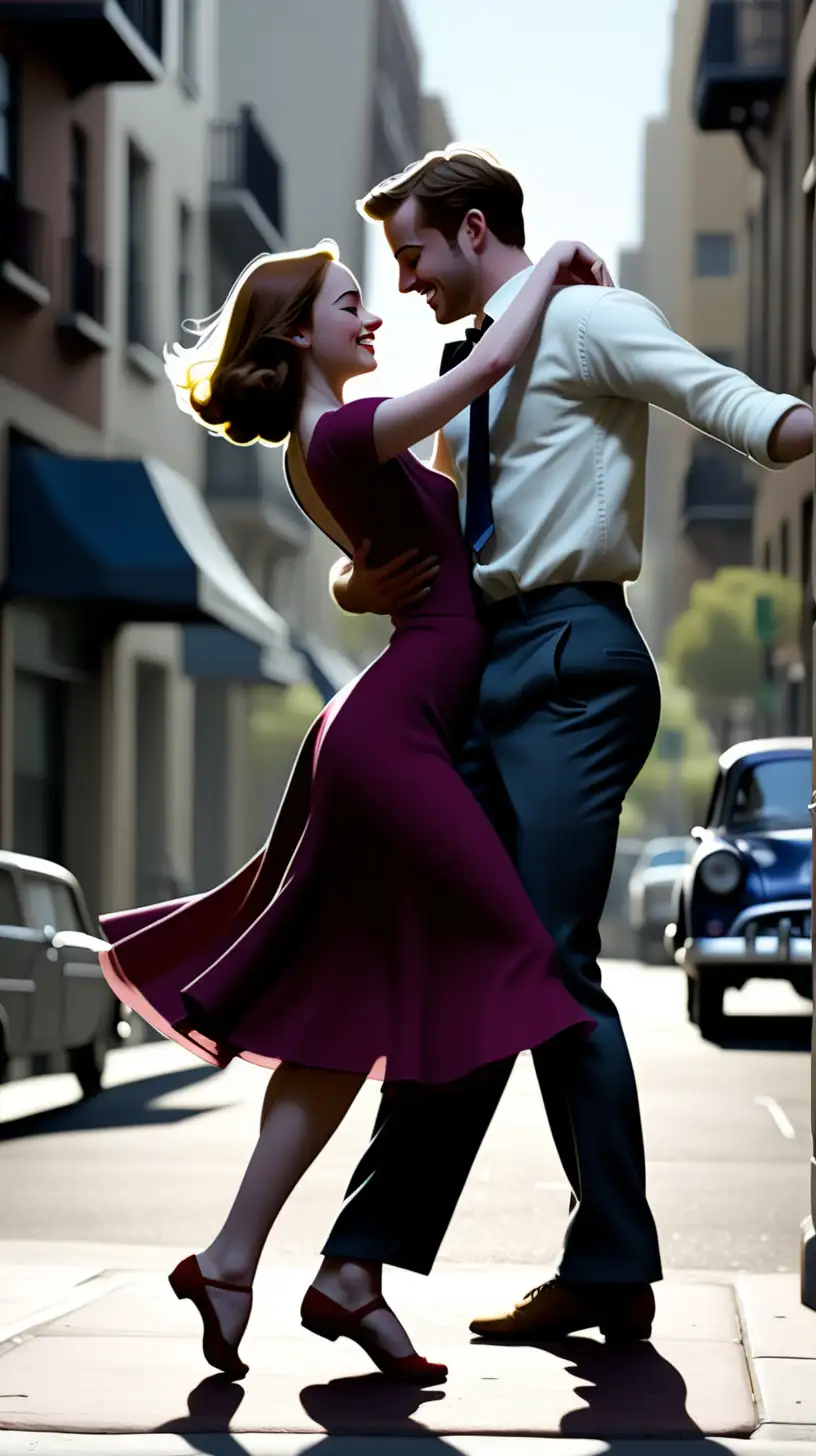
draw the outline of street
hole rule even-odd
[[[790,1272],[798,1267],[799,1225],[808,1208],[810,1007],[785,986],[755,983],[728,996],[728,1039],[723,1047],[704,1043],[685,1019],[685,982],[679,970],[610,961],[604,974],[627,1028],[641,1092],[651,1196],[667,1270]],[[104,1095],[82,1106],[71,1076],[54,1076],[13,1083],[0,1089],[3,1195],[0,1205],[0,1238],[198,1249],[210,1240],[225,1212],[255,1137],[266,1074],[242,1062],[219,1074],[163,1041],[117,1051],[109,1058]],[[545,1271],[557,1254],[568,1208],[568,1192],[549,1136],[529,1056],[521,1057],[440,1254],[444,1266],[529,1265]],[[340,1131],[296,1192],[269,1241],[264,1266],[313,1266],[378,1105],[379,1084],[368,1083]]]

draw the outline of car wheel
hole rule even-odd
[[[84,1098],[88,1099],[99,1094],[102,1089],[102,1078],[106,1054],[106,1050],[99,1039],[69,1051],[69,1064],[71,1072],[77,1077]]]
[[[717,1040],[722,1030],[724,1017],[723,1012],[724,984],[704,976],[694,981],[694,1009],[693,1020],[705,1040]]]
[[[4,1081],[7,1074],[9,1059],[6,1047],[5,1034],[2,1023],[0,1023],[0,1084]]]

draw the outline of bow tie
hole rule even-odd
[[[491,496],[489,426],[489,392],[472,401],[470,408],[469,427],[465,537],[474,552],[478,554],[494,533]],[[467,329],[464,340],[454,341],[444,347],[439,375],[444,374],[467,358],[475,345],[494,321],[485,314],[481,327]]]
[[[474,346],[491,325],[494,320],[485,314],[482,325],[478,328],[470,328],[466,330],[464,339],[452,341],[444,346],[442,356],[440,368],[440,375],[444,374],[468,357]]]

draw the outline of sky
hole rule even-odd
[[[674,0],[403,0],[421,50],[423,90],[441,95],[446,102],[455,141],[489,150],[518,176],[524,189],[528,253],[534,261],[558,238],[579,238],[605,257],[615,276],[619,248],[638,244],[641,224],[642,145],[645,120],[665,110]],[[462,336],[462,324],[441,328],[418,296],[399,297],[396,287],[396,268],[378,227],[370,227],[365,302],[385,320],[378,337],[376,390],[370,375],[360,392],[392,395],[417,387],[435,376],[444,339]]]

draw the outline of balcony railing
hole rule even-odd
[[[127,82],[152,82],[162,78],[164,0],[35,0],[0,0],[0,21],[23,33],[28,42],[42,51],[61,72],[73,93],[78,94],[91,86]]]
[[[8,190],[0,188],[0,263],[9,265],[16,273],[46,289],[50,286],[49,249],[49,219],[45,214],[25,206]]]
[[[785,0],[709,0],[708,13],[698,65],[694,110],[697,124],[702,131],[741,130],[765,126],[787,78],[789,53],[788,6]]]
[[[245,263],[260,251],[277,249],[284,230],[283,201],[283,168],[249,107],[241,110],[238,121],[213,123],[211,130],[212,159],[211,172],[211,210],[220,243],[231,252],[241,251]]]

